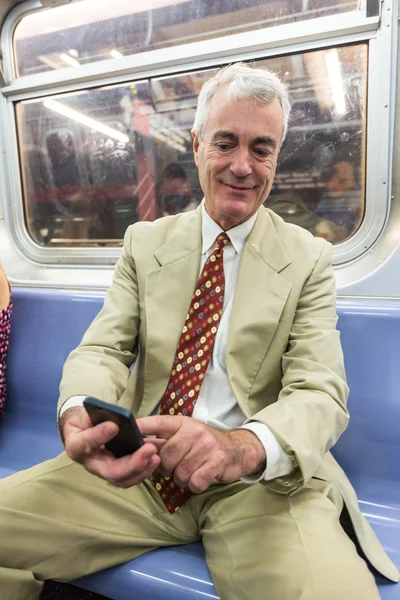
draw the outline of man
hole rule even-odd
[[[279,149],[286,132],[289,109],[286,89],[272,73],[238,64],[222,70],[202,88],[193,131],[193,146],[205,203],[196,211],[129,227],[113,283],[102,310],[66,363],[61,384],[59,427],[65,442],[66,454],[3,481],[0,485],[2,542],[0,549],[2,600],[37,598],[45,578],[67,580],[128,560],[152,548],[202,539],[213,580],[221,600],[249,599],[378,600],[374,579],[338,521],[345,501],[362,547],[375,567],[395,582],[399,575],[360,513],[352,487],[328,451],[347,426],[346,387],[335,312],[335,289],[329,245],[261,207],[272,187]],[[143,434],[153,436],[135,454],[115,460],[102,446],[116,434],[116,426],[108,421],[93,428],[80,402],[86,394],[133,409]]]

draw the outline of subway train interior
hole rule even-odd
[[[56,404],[63,363],[100,309],[122,246],[124,232],[130,224],[196,209],[203,198],[193,157],[191,132],[199,89],[222,65],[243,61],[274,70],[287,85],[292,106],[288,132],[280,152],[276,177],[265,205],[283,218],[332,243],[338,297],[337,312],[349,386],[350,425],[332,451],[357,491],[360,506],[396,566],[400,568],[400,251],[399,136],[400,132],[398,0],[112,0],[0,0],[0,263],[11,285],[13,308],[7,368],[7,398],[0,422],[0,478],[57,455],[63,449],[56,427]],[[140,600],[218,598],[206,565],[201,542],[151,552],[135,560],[69,583],[47,582],[41,598]],[[376,575],[382,600],[400,600],[400,587]]]

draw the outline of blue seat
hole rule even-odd
[[[199,542],[185,545],[154,550],[129,562],[77,580],[73,583],[78,586],[116,600],[131,600],[133,592],[141,600],[150,600],[161,599],[170,600],[219,599],[212,582],[205,560],[204,546]]]
[[[335,447],[334,454],[348,474],[358,493],[361,507],[396,565],[400,567],[400,439],[397,431],[400,420],[400,402],[397,391],[400,381],[398,340],[400,336],[400,305],[395,301],[360,300],[341,300],[338,305],[339,321],[351,393],[348,405],[352,416],[348,429]],[[62,366],[70,350],[78,344],[83,333],[101,306],[104,295],[96,293],[19,289],[14,292],[14,311],[8,370],[9,396],[5,418],[0,422],[0,478],[57,455],[62,449],[55,423],[55,409]],[[127,563],[77,580],[75,585],[117,600],[127,600],[137,596],[140,600],[218,598],[205,562],[203,545],[199,543],[156,550]],[[379,588],[382,600],[400,600],[400,587],[380,579]]]

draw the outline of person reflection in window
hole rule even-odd
[[[54,174],[55,185],[60,188],[79,185],[80,181],[80,176],[73,134],[67,130],[52,131],[47,138],[47,147]]]
[[[308,208],[306,202],[299,196],[292,193],[287,193],[279,195],[270,195],[264,205],[272,210],[284,219],[288,223],[292,223],[310,231],[316,237],[321,237],[332,243],[336,243],[346,238],[348,234],[346,228],[339,225],[326,218],[323,218]]]
[[[350,162],[346,160],[337,160],[331,167],[322,177],[325,182],[325,190],[320,201],[315,209],[315,213],[323,219],[327,219],[346,230],[346,238],[354,233],[359,226],[362,216],[362,208],[361,191],[358,184],[354,165]]]
[[[79,237],[87,238],[86,225],[82,215],[81,188],[82,182],[81,167],[77,153],[77,142],[74,133],[68,129],[52,130],[47,136],[46,141],[47,150],[52,170],[52,175],[55,186],[53,200],[53,217],[50,223],[50,239],[55,238],[73,239]]]
[[[174,215],[181,212],[187,212],[196,208],[199,204],[193,196],[192,197],[190,182],[182,166],[178,163],[170,163],[164,170],[161,176],[159,202],[159,216],[163,216]]]

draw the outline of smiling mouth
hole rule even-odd
[[[241,191],[248,191],[254,189],[255,186],[249,187],[240,187],[230,184],[226,183],[222,181],[221,183],[227,187],[228,187],[234,190]]]

